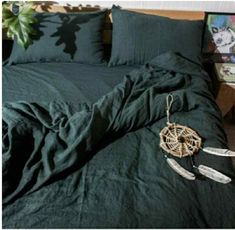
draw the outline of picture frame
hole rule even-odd
[[[205,16],[204,25],[203,43],[202,52],[205,59],[213,62],[230,63],[235,63],[235,13],[222,13],[210,12],[206,12]]]
[[[218,80],[222,82],[225,82],[231,84],[235,84],[235,65],[232,63],[215,63],[215,67]]]

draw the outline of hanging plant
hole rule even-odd
[[[17,2],[13,1],[9,2],[10,1],[6,2],[3,2],[3,10],[2,15],[3,21],[2,26],[6,29],[6,33],[9,38],[16,39],[16,40],[20,46],[21,46],[25,49],[27,49],[30,44],[32,44],[32,40],[30,36],[36,34],[36,32],[31,25],[37,22],[37,20],[34,16],[35,11],[33,8],[33,3],[29,2]]]

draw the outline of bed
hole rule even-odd
[[[127,56],[117,59],[117,53],[112,55],[112,64],[80,63],[61,61],[20,63],[3,66],[3,228],[231,228],[235,227],[235,203],[234,199],[235,189],[234,181],[228,184],[222,184],[198,175],[196,180],[189,181],[177,174],[167,165],[164,154],[159,145],[159,133],[166,124],[166,97],[170,92],[174,97],[171,113],[171,120],[190,127],[197,131],[202,138],[204,146],[227,148],[226,137],[222,127],[221,115],[212,94],[211,80],[201,65],[170,50],[156,55],[144,64],[137,61],[130,61]],[[210,166],[234,179],[235,174],[230,158],[220,157],[207,154],[200,150],[193,158],[196,163]],[[148,11],[143,12],[174,18],[197,20],[203,18],[203,12]],[[178,162],[189,170],[193,170],[189,158],[183,158]]]

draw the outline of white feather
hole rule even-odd
[[[199,165],[198,168],[199,172],[203,175],[213,180],[221,183],[226,184],[230,182],[231,182],[231,178],[225,175],[214,169],[204,165]]]
[[[228,149],[213,148],[211,147],[206,147],[202,149],[204,152],[215,155],[229,157],[235,157],[235,152]]]
[[[185,169],[177,163],[174,159],[170,158],[166,158],[168,159],[166,160],[170,167],[176,172],[183,177],[189,180],[195,180],[195,175],[187,170]]]

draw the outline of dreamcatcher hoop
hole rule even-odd
[[[170,123],[160,131],[160,145],[162,149],[171,154],[177,157],[183,157],[190,156],[199,151],[199,150],[201,146],[201,139],[195,131],[188,127],[173,123]]]
[[[189,127],[170,122],[170,109],[173,102],[173,97],[170,93],[166,98],[167,106],[167,126],[162,129],[160,133],[160,147],[165,151],[170,154],[180,158],[193,155],[195,153],[199,151],[202,142],[200,137],[195,131],[190,128]]]

